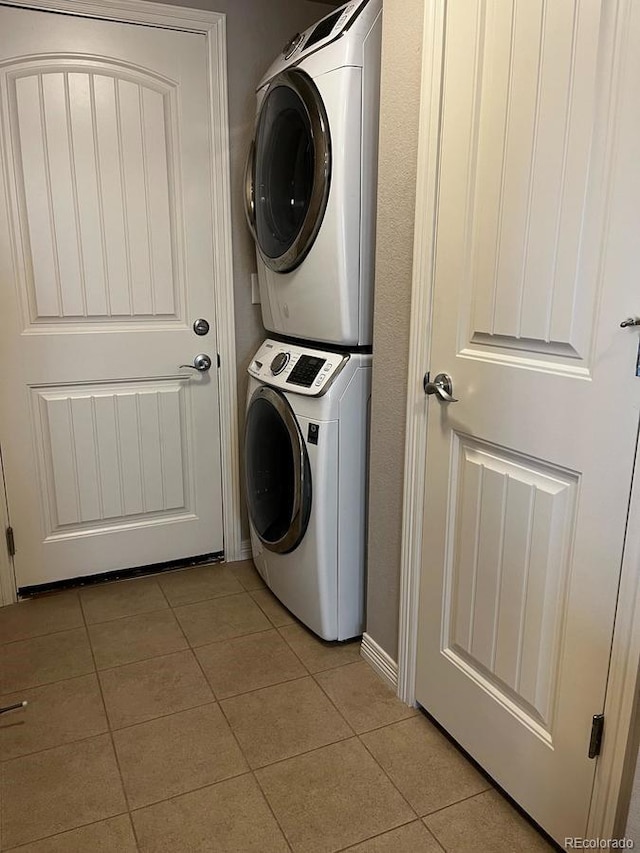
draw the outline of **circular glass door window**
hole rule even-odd
[[[255,392],[248,407],[245,430],[245,467],[246,497],[250,519],[257,535],[268,549],[285,554],[295,549],[302,539],[307,528],[311,506],[311,479],[308,455],[295,417],[285,398],[273,389],[264,386]]]
[[[301,72],[290,71],[282,74],[272,82],[263,101],[256,129],[253,197],[255,206],[255,237],[260,252],[267,265],[278,272],[285,272],[295,268],[306,256],[317,234],[326,207],[329,183],[329,143],[327,118],[319,93],[311,80]]]

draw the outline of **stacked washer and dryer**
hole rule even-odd
[[[250,362],[244,449],[245,484],[254,562],[267,585],[291,612],[324,640],[344,640],[361,634],[364,626],[368,424],[370,404],[375,220],[382,0],[352,0],[291,40],[258,85],[255,135],[246,166],[246,215],[256,243],[263,325],[271,333]]]

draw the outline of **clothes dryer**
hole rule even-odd
[[[323,350],[266,339],[250,363],[244,447],[245,489],[251,528],[252,551],[256,567],[269,588],[293,614],[324,640],[344,640],[362,634],[364,623],[367,459],[371,364],[371,355]]]
[[[273,64],[257,88],[258,108],[255,135],[248,158],[245,183],[247,218],[256,243],[263,322],[266,330],[307,340],[354,347],[372,344],[372,326],[382,0],[352,0],[301,34],[296,35]]]

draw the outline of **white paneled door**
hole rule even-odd
[[[15,564],[18,588],[223,550],[218,386],[213,287],[213,233],[207,53],[204,35],[0,6],[0,97],[2,125],[0,192],[0,432],[10,516],[16,539]],[[202,373],[185,367],[201,352],[211,356],[212,368]],[[196,336],[191,325],[199,317],[211,324],[207,336]]]
[[[612,0],[456,0],[446,3],[430,373],[450,373],[457,403],[429,396],[425,505],[416,688],[417,699],[561,845],[567,836],[585,836],[596,761],[588,757],[592,718],[603,710],[640,407],[640,379],[636,375],[640,332],[633,324],[621,329],[621,320],[640,315],[640,172],[637,82],[640,77],[640,3]]]

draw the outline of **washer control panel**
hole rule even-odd
[[[249,374],[265,383],[283,390],[311,396],[320,396],[326,391],[349,358],[348,354],[317,350],[292,344],[288,344],[268,339],[262,345],[251,361],[248,370]]]

